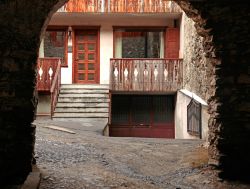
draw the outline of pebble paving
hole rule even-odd
[[[180,140],[158,139],[132,138],[106,137],[102,135],[102,130],[105,125],[103,122],[95,122],[89,123],[69,121],[55,121],[44,119],[34,121],[37,127],[35,154],[37,165],[42,174],[40,189],[123,189],[127,188],[136,189],[173,189],[212,188],[224,188],[225,183],[219,182],[208,168],[204,162],[200,162],[197,166],[193,166],[197,160],[192,153],[199,148],[204,141],[198,140]],[[69,129],[77,133],[72,134],[43,127],[48,125],[52,125]],[[234,188],[232,185],[226,187],[229,188]]]

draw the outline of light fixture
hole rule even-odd
[[[68,28],[68,37],[71,38],[72,32],[72,27],[70,25]]]

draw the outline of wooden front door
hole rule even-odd
[[[97,30],[78,30],[75,32],[74,57],[75,61],[74,62],[73,75],[74,79],[74,83],[92,84],[99,83],[99,44],[98,35],[99,31]]]

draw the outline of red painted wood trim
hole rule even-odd
[[[144,127],[123,127],[118,128],[114,127],[111,125],[109,129],[110,133],[110,136],[115,137],[138,137],[157,138],[175,138],[174,131],[174,125],[171,126],[173,127],[167,128],[162,128]]]
[[[75,68],[74,64],[75,58],[75,31],[72,27],[72,35],[71,33],[72,39],[72,83],[75,83]]]
[[[97,78],[97,84],[100,84],[100,28],[101,27],[97,28],[97,45],[98,49],[97,54],[97,75],[98,73]]]

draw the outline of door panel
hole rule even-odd
[[[74,83],[87,83],[85,84],[92,83],[99,83],[99,66],[98,53],[99,51],[98,46],[99,48],[98,39],[98,31],[96,30],[77,30],[75,34],[75,42],[74,47],[75,45],[74,58],[75,56],[74,65]]]

